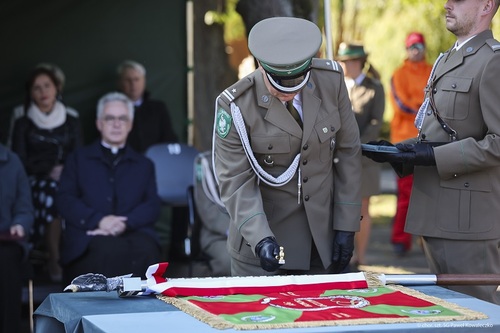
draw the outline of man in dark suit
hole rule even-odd
[[[149,94],[146,90],[146,71],[143,65],[135,61],[127,60],[120,64],[118,68],[118,80],[119,89],[132,100],[135,109],[135,113],[132,130],[129,134],[127,141],[129,145],[137,151],[143,153],[151,146],[158,143],[171,142],[177,142],[178,138],[173,128],[171,118],[169,112],[165,103],[159,100],[150,99]]]
[[[101,273],[108,277],[132,273],[136,276],[143,276],[148,266],[159,261],[159,240],[153,227],[160,211],[160,200],[157,194],[154,165],[149,159],[135,151],[126,144],[127,136],[132,127],[134,112],[132,102],[122,93],[108,93],[98,101],[96,125],[102,136],[92,144],[78,149],[68,156],[64,170],[62,174],[56,199],[57,207],[66,224],[63,234],[61,256],[64,283],[68,284],[76,276],[87,273]]]
[[[395,145],[401,152],[391,154],[363,153],[380,162],[389,161],[400,175],[413,173],[414,179],[405,230],[410,233],[423,236],[424,251],[431,271],[437,274],[500,274],[500,224],[498,220],[500,213],[500,128],[498,79],[500,75],[500,43],[494,39],[490,28],[491,22],[499,7],[500,0],[466,0],[462,1],[446,1],[446,28],[458,38],[455,45],[436,60],[427,85],[425,99],[416,117],[415,123],[419,133],[418,137]],[[475,286],[453,286],[449,288],[491,302],[500,304],[496,286]],[[392,145],[387,142],[378,142],[379,145]]]

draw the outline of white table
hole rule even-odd
[[[217,330],[170,305],[153,297],[119,298],[116,293],[96,292],[87,293],[68,293],[50,294],[35,312],[35,333],[57,333],[61,332],[110,333],[144,332],[189,333],[193,332],[200,333],[218,332],[223,333],[244,332],[240,330],[229,329],[225,330]],[[448,332],[452,329],[453,333],[474,332],[486,333],[491,332],[500,332],[500,306],[479,300],[475,298],[436,286],[421,286],[412,288],[428,295],[436,297],[485,314],[490,318],[483,320],[434,322],[401,324],[388,324],[322,327],[268,330],[252,330],[248,333],[265,333],[276,332],[280,333],[355,332],[365,331],[376,332]]]

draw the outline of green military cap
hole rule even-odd
[[[320,30],[315,24],[307,20],[293,17],[275,17],[261,20],[251,29],[248,39],[248,47],[254,57],[258,60],[265,71],[269,80],[273,87],[282,92],[291,93],[298,91],[306,84],[309,78],[312,58],[315,57],[321,45],[322,39]]]
[[[359,44],[352,44],[344,43],[344,42],[339,45],[338,53],[337,57],[334,58],[337,60],[342,61],[349,60],[366,58],[368,55],[365,51],[363,45]]]

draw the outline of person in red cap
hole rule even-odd
[[[394,71],[391,81],[391,94],[390,99],[394,114],[390,124],[391,142],[399,142],[417,136],[418,132],[414,124],[415,117],[421,104],[424,99],[424,89],[431,71],[432,67],[425,59],[425,40],[423,34],[416,32],[412,32],[407,37],[405,41],[407,56],[402,65]],[[391,239],[396,255],[403,255],[411,249],[412,242],[412,238],[411,234],[404,232],[405,223],[410,197],[413,180],[413,174],[397,179],[397,208],[393,223]]]

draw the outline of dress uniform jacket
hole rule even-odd
[[[452,142],[432,111],[427,110],[420,133],[420,139],[447,143],[434,148],[436,166],[423,166],[414,168],[414,182],[405,231],[411,233],[430,237],[463,240],[483,240],[500,238],[500,224],[497,219],[500,214],[500,95],[498,85],[500,74],[500,43],[493,39],[492,32],[488,30],[479,34],[466,43],[445,62],[447,53],[438,64],[433,75],[432,84],[427,94],[433,94],[437,111],[444,122],[457,132],[457,140]]]
[[[383,122],[383,117],[385,106],[385,95],[383,87],[380,81],[371,77],[366,76],[359,85],[354,85],[350,91],[350,98],[355,116],[360,132],[360,139],[361,143],[365,143],[379,139],[380,130]],[[380,190],[379,180],[381,165],[366,157],[362,157],[363,176],[362,177],[362,196],[363,198],[378,194]]]
[[[214,142],[214,162],[222,199],[231,218],[229,230],[228,248],[231,256],[240,261],[259,266],[259,260],[255,255],[255,247],[259,241],[268,236],[275,236],[279,245],[284,247],[286,262],[282,269],[309,270],[311,249],[313,240],[325,268],[331,265],[334,230],[355,231],[359,229],[360,212],[361,156],[359,132],[349,99],[340,66],[335,61],[314,59],[310,80],[302,91],[303,131],[282,102],[271,95],[266,87],[262,73],[258,70],[239,81],[218,97],[217,114],[231,114],[231,103],[235,103],[241,110],[253,155],[264,170],[276,178],[289,167],[296,155],[300,153],[301,186],[300,203],[298,203],[298,171],[286,185],[279,187],[271,186],[259,180],[246,157],[240,138],[233,124],[229,123],[230,127],[222,136],[216,127],[225,125],[217,122],[220,118],[216,116]]]

